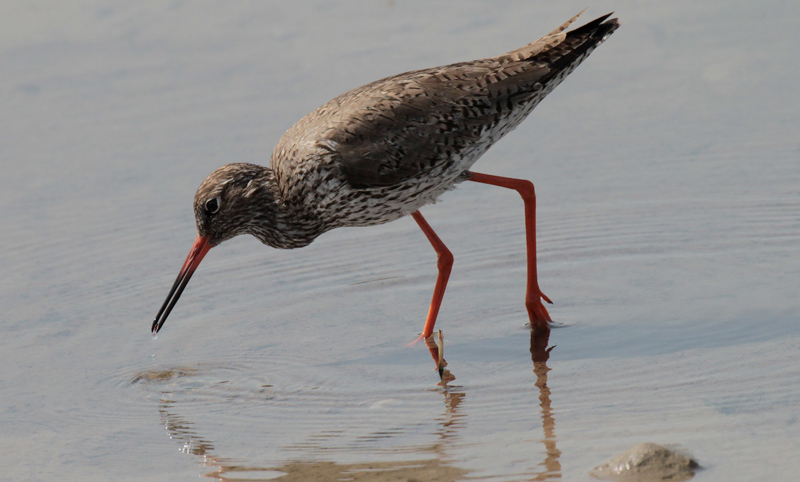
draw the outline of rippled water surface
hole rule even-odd
[[[586,6],[571,2],[429,2],[274,3],[165,2],[144,4],[91,1],[5,3],[0,8],[0,123],[3,339],[0,343],[0,447],[8,480],[326,480],[587,480],[589,470],[637,443],[678,444],[703,466],[693,480],[792,480],[800,467],[800,296],[800,149],[799,44],[790,36],[800,18],[793,3],[670,2],[648,7],[627,1],[593,3],[587,19],[615,10],[624,25],[518,128],[475,165],[475,171],[532,179],[537,188],[540,280],[559,326],[548,335],[528,331],[523,303],[525,274],[522,205],[516,193],[468,182],[422,211],[457,258],[437,326],[443,328],[450,381],[443,388],[425,344],[406,347],[422,327],[436,276],[435,254],[411,218],[378,227],[334,230],[303,250],[273,251],[251,238],[238,238],[210,251],[157,340],[149,336],[151,322],[195,236],[191,202],[196,187],[212,169],[230,161],[267,163],[273,144],[294,121],[334,96],[363,83],[401,71],[499,54],[540,37]]]

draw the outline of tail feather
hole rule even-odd
[[[613,12],[609,12],[611,13],[606,14],[571,31],[567,33],[567,36],[572,36],[581,35],[590,32],[595,29],[602,25],[605,20],[613,14]]]
[[[554,30],[547,34],[546,37],[553,36],[557,35],[564,31],[576,20],[584,13],[588,10],[589,7],[587,7]]]
[[[614,18],[608,19],[613,14],[609,13],[575,29],[565,33],[556,29],[555,34],[544,37],[538,41],[499,57],[498,60],[503,61],[530,62],[546,71],[536,79],[536,84],[540,84],[540,99],[544,97],[558,85],[587,58],[589,54],[620,26],[618,19]]]
[[[584,10],[545,36],[536,41],[497,57],[498,61],[525,61],[538,62],[553,67],[560,59],[577,51],[592,50],[605,40],[619,25],[619,21],[615,18],[608,20],[612,13],[602,16],[569,32],[564,31],[586,10]]]
[[[613,13],[609,13],[590,22],[574,30],[567,32],[566,37],[563,42],[529,60],[534,61],[544,61],[551,69],[550,77],[559,76],[564,77],[573,70],[597,47],[621,25],[617,18],[608,19]],[[543,77],[542,82],[546,84],[547,79]]]

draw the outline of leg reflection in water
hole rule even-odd
[[[547,384],[549,368],[546,363],[554,346],[548,348],[550,329],[533,326],[531,330],[530,349],[533,371],[536,376],[535,384],[539,391],[539,397],[544,437],[542,441],[545,448],[545,460],[537,466],[538,471],[543,467],[544,471],[537,474],[531,481],[561,480],[561,466],[559,460],[561,453],[556,447],[555,424],[550,398],[551,392]]]

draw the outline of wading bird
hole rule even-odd
[[[543,38],[499,56],[409,72],[378,80],[340,95],[301,119],[280,138],[272,155],[270,167],[244,163],[227,164],[211,173],[195,192],[194,207],[198,236],[152,326],[152,333],[158,333],[208,249],[240,234],[251,234],[265,244],[277,248],[291,249],[306,246],[326,231],[340,227],[380,225],[411,214],[438,253],[438,275],[428,315],[420,338],[428,338],[433,331],[454,257],[418,211],[461,182],[471,181],[513,189],[521,194],[525,207],[528,278],[526,304],[532,326],[547,327],[550,317],[541,300],[550,301],[539,289],[536,266],[534,185],[529,181],[495,176],[470,171],[471,166],[498,140],[520,124],[531,111],[619,26],[618,20],[603,16],[567,33],[567,29],[580,13]]]

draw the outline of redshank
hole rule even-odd
[[[271,247],[288,249],[304,247],[326,231],[339,227],[380,225],[411,214],[438,254],[438,275],[428,315],[420,338],[428,338],[433,331],[454,258],[418,210],[435,201],[445,192],[466,180],[513,189],[524,198],[528,271],[526,305],[532,326],[546,328],[551,318],[541,300],[550,301],[539,289],[536,267],[535,204],[534,186],[530,181],[494,176],[468,170],[500,138],[520,124],[538,103],[571,73],[591,52],[619,27],[619,21],[606,15],[566,33],[567,28],[579,17],[580,13],[543,38],[499,56],[409,72],[378,80],[340,95],[301,119],[280,138],[272,155],[270,168],[246,163],[229,164],[215,170],[202,183],[195,194],[194,207],[198,236],[152,326],[153,333],[158,333],[208,249],[240,234],[250,234]]]

